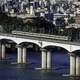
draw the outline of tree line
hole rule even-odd
[[[53,22],[51,22],[42,17],[40,17],[32,18],[31,20],[27,20],[25,23],[23,19],[16,17],[12,17],[8,16],[4,13],[1,12],[0,15],[0,24],[2,27],[3,28],[1,32],[8,33],[10,33],[14,30],[28,32],[40,33],[56,35],[63,35],[68,36],[66,35],[72,36],[72,34],[74,39],[76,37],[73,35],[78,35],[79,37],[78,33],[79,35],[79,30],[76,31],[74,28],[68,29],[65,28],[66,24],[64,19],[62,18],[57,19],[56,21],[56,25],[53,24]],[[72,23],[75,21],[72,19],[70,20],[69,18],[69,22]]]

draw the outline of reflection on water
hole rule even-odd
[[[63,74],[69,74],[69,62],[68,58],[66,58],[67,55],[56,54],[53,56],[51,57],[53,57],[52,62],[52,66],[54,66],[52,70],[38,70],[34,69],[37,67],[40,67],[41,63],[40,65],[41,60],[40,58],[36,58],[39,56],[35,57],[37,56],[26,57],[29,58],[26,60],[31,62],[27,62],[29,63],[25,65],[23,64],[18,64],[14,63],[14,64],[11,63],[16,61],[16,55],[12,55],[12,53],[10,56],[10,53],[7,57],[7,61],[3,61],[3,63],[1,60],[0,65],[0,80],[80,80],[79,77],[75,77],[63,76]],[[54,64],[53,62],[54,60]]]

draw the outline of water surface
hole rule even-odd
[[[34,69],[41,66],[41,59],[40,55],[36,55],[38,56],[32,54],[28,55],[27,56],[27,63],[26,65],[14,64],[11,63],[16,62],[16,58],[17,58],[16,54],[7,54],[6,60],[7,58],[7,60],[2,62],[1,60],[0,65],[0,80],[78,80],[74,78],[73,79],[66,76],[62,76],[65,74],[69,74],[69,56],[66,54],[56,54],[52,55],[52,62],[53,70],[46,70],[48,71],[44,70],[36,70]]]

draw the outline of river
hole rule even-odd
[[[15,63],[17,58],[17,54],[13,53],[15,54],[9,54],[11,53],[7,54],[6,55],[6,61],[1,61],[0,64],[0,80],[80,80],[78,79],[73,78],[69,79],[71,78],[67,76],[63,76],[69,74],[69,55],[64,53],[65,54],[58,53],[52,54],[52,65],[53,69],[51,70],[46,70],[48,71],[44,70],[38,70],[34,69],[40,67],[41,63],[41,59],[40,54],[36,53],[32,54],[34,53],[28,53],[27,56],[27,63],[26,65],[22,64],[21,66],[21,64],[17,64]]]

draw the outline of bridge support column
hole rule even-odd
[[[49,50],[47,53],[47,69],[51,69],[51,52]]]
[[[2,59],[5,59],[5,46],[6,45],[2,44]]]
[[[76,74],[76,56],[72,54],[71,56],[70,54],[70,76],[75,76]]]
[[[46,69],[47,67],[47,59],[46,50],[44,49],[40,50],[42,51],[42,64],[41,65],[42,69]]]
[[[22,63],[22,49],[19,45],[17,49],[18,49],[17,52],[18,52],[17,55],[18,53],[17,57],[17,61],[18,63]]]
[[[80,76],[80,56],[76,56],[76,76]]]
[[[0,59],[2,59],[2,46],[0,42]]]
[[[27,48],[23,47],[23,63],[26,63],[26,49]]]

